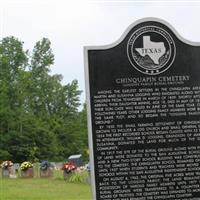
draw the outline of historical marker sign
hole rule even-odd
[[[169,24],[158,19],[148,18],[137,22],[128,29],[119,41],[112,45],[96,47],[85,47],[85,54],[89,128],[90,148],[94,199],[101,200],[181,200],[189,200],[200,199],[200,44],[189,42],[181,38]]]

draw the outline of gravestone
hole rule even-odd
[[[83,162],[82,155],[80,154],[76,154],[78,155],[72,155],[68,157],[68,161],[71,163],[73,163],[78,167],[83,166]]]
[[[200,43],[189,42],[181,37],[172,26],[163,20],[152,18],[148,18],[138,21],[130,26],[119,40],[112,45],[85,47],[85,73],[87,93],[89,137],[90,147],[90,158],[93,192],[93,199],[102,200],[168,200],[194,200],[200,198]]]
[[[34,171],[33,167],[31,168],[29,168],[25,170],[21,170],[21,177],[24,178],[33,178],[34,176]]]
[[[2,176],[3,178],[7,178],[10,177],[11,172],[11,168],[5,168],[7,169],[2,169]]]
[[[50,167],[50,170],[49,168],[45,170],[40,170],[40,177],[43,178],[48,178],[53,177],[53,171]]]
[[[18,174],[18,173],[20,169],[20,164],[18,163],[14,163],[13,166],[13,172],[14,174]]]

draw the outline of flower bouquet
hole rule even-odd
[[[2,177],[10,177],[11,173],[12,169],[11,171],[11,168],[13,165],[12,161],[3,161],[0,166],[1,166],[2,170]]]
[[[33,177],[34,174],[33,169],[33,164],[27,161],[26,161],[22,163],[20,167],[21,171],[21,176],[24,177],[29,177],[29,178]]]
[[[3,169],[7,169],[13,166],[13,165],[12,161],[3,161],[1,164],[1,168]]]
[[[52,164],[48,161],[42,161],[40,165],[40,177],[52,177],[53,175],[53,173],[52,168],[53,168]]]
[[[66,180],[69,174],[75,170],[77,169],[77,167],[74,163],[68,162],[66,163],[64,163],[62,168],[64,177],[64,180]]]

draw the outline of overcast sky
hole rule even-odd
[[[113,0],[109,1],[105,1],[67,0],[28,0],[24,1],[16,0],[0,0],[0,38],[13,35],[23,41],[25,49],[31,50],[36,42],[43,37],[49,38],[52,44],[52,48],[55,55],[55,63],[52,69],[52,73],[62,74],[64,78],[63,83],[69,83],[74,79],[78,79],[80,89],[85,93],[84,75],[83,46],[102,45],[113,43],[120,37],[128,26],[137,20],[146,17],[157,17],[169,22],[179,33],[183,37],[192,41],[200,42],[200,2],[196,1],[155,1],[148,0],[144,1],[117,1]],[[86,99],[84,93],[81,98],[82,102]]]

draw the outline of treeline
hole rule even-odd
[[[25,51],[23,47],[23,42],[13,37],[5,37],[0,42],[0,160],[11,160],[15,162],[21,162],[27,160],[34,162],[43,160],[56,161],[64,161],[71,154],[76,154],[80,153],[86,156],[88,147],[87,140],[86,110],[84,105],[83,111],[79,111],[81,91],[78,90],[78,83],[76,79],[70,83],[65,85],[61,84],[62,76],[57,74],[53,75],[50,74],[50,68],[54,63],[54,56],[52,52],[50,41],[45,38],[35,44],[33,51]]]

